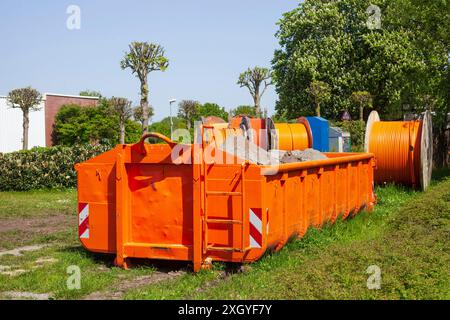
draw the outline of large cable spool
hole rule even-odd
[[[302,117],[298,119],[296,123],[275,123],[270,119],[268,119],[267,124],[268,130],[270,134],[270,149],[279,150],[289,151],[296,150],[304,150],[313,147],[313,140],[310,126],[306,118]]]
[[[376,111],[372,111],[367,122],[365,140],[365,151],[374,154],[376,159],[375,182],[380,183],[392,182],[410,186],[424,190],[429,186],[431,180],[433,152],[432,141],[432,123],[430,111],[425,112],[421,120],[407,121],[380,121],[379,115]]]
[[[230,127],[235,129],[239,128],[243,130],[244,135],[247,139],[267,151],[268,145],[268,136],[266,128],[266,119],[258,118],[251,118],[247,116],[238,116],[231,119],[230,123]]]

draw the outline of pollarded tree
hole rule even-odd
[[[164,56],[165,52],[163,47],[157,44],[145,42],[132,42],[129,46],[129,50],[121,62],[121,68],[126,69],[128,68],[132,70],[132,73],[136,75],[140,82],[141,100],[140,104],[142,111],[142,133],[148,132],[147,131],[149,120],[149,106],[148,97],[149,93],[148,84],[148,76],[150,72],[157,71],[165,71],[167,68],[169,63],[168,59]]]
[[[144,120],[142,110],[143,109],[139,106],[133,108],[133,117],[135,121],[138,121],[143,127]],[[151,122],[152,118],[154,115],[154,110],[153,106],[149,105],[148,108],[149,123]]]
[[[269,86],[273,84],[271,80],[271,72],[268,68],[254,67],[253,69],[249,68],[244,72],[240,74],[239,79],[237,83],[241,87],[247,87],[251,94],[254,101],[254,106],[256,115],[261,116],[261,99],[266,90]],[[264,83],[264,88],[261,89],[261,87]]]
[[[42,99],[41,94],[36,90],[30,87],[25,87],[27,88],[16,89],[9,92],[8,97],[8,101],[9,105],[13,108],[21,108],[23,115],[23,136],[22,143],[23,141],[22,149],[27,151],[28,147],[28,142],[29,120],[29,113],[32,111],[36,111],[40,110],[39,102],[40,103]]]
[[[198,110],[199,109],[201,105],[198,101],[190,100],[184,100],[179,103],[179,106],[178,117],[185,120],[187,125],[187,127],[189,130],[192,126],[194,120],[195,120]]]
[[[114,114],[118,117],[119,127],[119,144],[125,144],[125,126],[127,121],[130,120],[133,114],[131,106],[132,102],[125,98],[116,97],[112,97],[108,102],[109,105]]]
[[[364,109],[368,108],[372,108],[372,97],[370,93],[366,91],[357,91],[352,93],[351,98],[352,102],[359,107],[359,117],[361,121],[364,121]]]
[[[314,81],[310,83],[310,84],[307,91],[311,96],[314,102],[315,106],[315,110],[316,116],[320,117],[321,115],[321,104],[327,102],[331,97],[331,91],[330,87],[327,83],[320,81]]]

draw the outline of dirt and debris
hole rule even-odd
[[[47,293],[41,294],[34,293],[30,292],[10,291],[5,291],[7,292],[2,292],[1,291],[0,296],[10,299],[15,300],[48,300],[52,298],[51,296],[52,295]]]
[[[314,149],[307,149],[303,151],[298,150],[290,151],[285,152],[282,157],[281,160],[282,163],[305,162],[306,161],[323,160],[329,158],[319,151]]]
[[[234,155],[241,159],[246,160],[261,165],[277,165],[285,163],[301,162],[326,159],[329,158],[319,151],[314,149],[298,150],[291,151],[273,150],[267,151],[259,147],[242,136],[234,136],[227,139],[219,148],[221,150]]]
[[[85,297],[85,300],[120,300],[124,296],[127,291],[148,285],[157,283],[173,279],[185,274],[185,271],[172,271],[168,272],[156,271],[150,275],[142,276],[138,277],[134,279],[125,279],[120,282],[114,287],[114,291],[108,291],[96,292],[92,293]]]
[[[41,249],[47,246],[48,245],[41,244],[43,245],[34,245],[16,248],[11,250],[4,251],[0,251],[0,257],[7,255],[12,255],[17,257],[22,256],[24,252],[36,251]]]
[[[75,215],[69,215],[61,214],[59,215],[55,215],[42,217],[24,218],[5,219],[1,219],[0,229],[0,233],[12,231],[20,231],[33,232],[43,234],[54,233],[60,231],[65,230],[73,225],[77,218]]]

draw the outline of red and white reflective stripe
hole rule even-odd
[[[89,204],[85,203],[79,203],[78,207],[79,217],[79,238],[82,239],[89,239]]]
[[[250,232],[249,236],[250,240],[250,247],[257,248],[261,248],[262,246],[262,238],[263,240],[262,231],[262,212],[261,208],[250,208],[249,212],[250,228]]]

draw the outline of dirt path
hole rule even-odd
[[[58,215],[44,216],[40,217],[26,218],[0,219],[0,250],[6,249],[11,245],[20,245],[28,241],[38,235],[44,235],[51,234],[70,229],[77,225],[76,216],[63,214]]]
[[[0,220],[0,233],[12,231],[29,231],[43,233],[52,233],[66,229],[71,226],[76,225],[76,216],[69,215],[63,214],[58,215],[46,216],[34,218],[25,218],[3,219]]]
[[[171,271],[169,272],[157,271],[147,276],[141,276],[134,279],[129,279],[123,280],[114,286],[114,291],[108,291],[96,292],[92,293],[85,297],[85,300],[121,300],[127,291],[148,285],[157,283],[173,279],[181,276],[187,272],[183,271]]]

